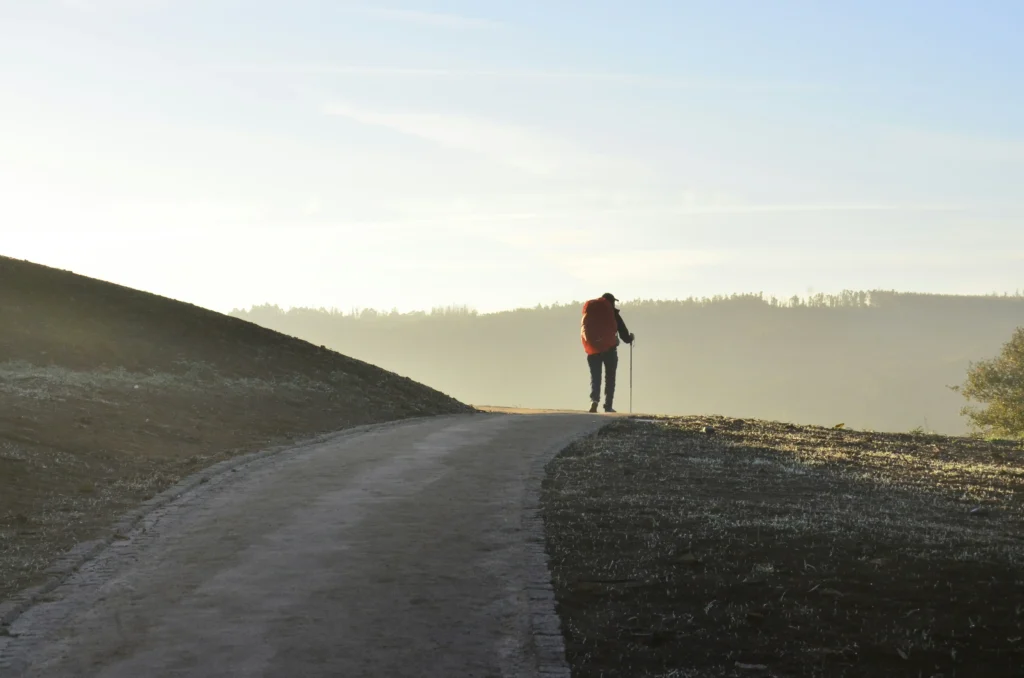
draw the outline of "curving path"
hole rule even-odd
[[[597,430],[601,417],[562,414],[523,416],[488,414],[426,419],[345,432],[221,472],[147,515],[133,532],[116,541],[20,617],[0,640],[0,676],[95,676],[104,678],[270,676],[486,677],[568,675],[559,655],[561,646],[536,517],[530,517],[543,464],[576,437]]]

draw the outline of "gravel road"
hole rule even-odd
[[[345,432],[219,473],[153,512],[18,618],[0,640],[0,676],[130,678],[256,676],[487,677],[565,675],[537,519],[531,511],[543,464],[576,437],[597,430],[603,418],[561,414],[522,416],[487,414],[432,418]]]

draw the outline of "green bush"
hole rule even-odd
[[[965,384],[953,389],[959,392],[969,401],[973,400],[982,403],[983,407],[977,408],[965,406],[961,413],[968,418],[973,428],[985,435],[1006,438],[1024,438],[1024,327],[1019,327],[1014,333],[1010,341],[1005,344],[999,356],[993,359],[971,364]]]

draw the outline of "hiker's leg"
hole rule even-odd
[[[591,378],[591,388],[590,401],[593,403],[599,402],[600,398],[602,370],[602,356],[598,354],[596,355],[588,355],[587,357]]]
[[[617,349],[613,348],[602,355],[606,374],[605,397],[605,407],[611,409],[614,397],[616,382],[616,375],[618,360]]]

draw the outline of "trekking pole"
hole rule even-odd
[[[635,338],[631,343],[630,341],[630,414],[634,413],[633,412],[633,346],[635,342]]]

